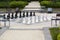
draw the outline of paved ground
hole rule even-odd
[[[44,40],[44,38],[43,31],[35,30],[7,30],[0,38],[0,40]],[[40,35],[40,33],[41,33],[41,34]]]
[[[31,23],[29,22],[30,24],[28,25],[28,23],[24,23],[23,21],[22,23],[19,23],[19,21],[18,20],[20,20],[20,19],[16,19],[16,20],[14,19],[13,21],[11,20],[11,22],[10,22],[11,24],[10,24],[10,28],[6,31],[0,36],[0,40],[47,40],[47,39],[50,39],[50,34],[48,33],[46,34],[46,33],[48,30],[44,31],[44,29],[45,27],[51,27],[51,19],[53,15],[55,17],[56,14],[54,13],[52,14],[43,13],[42,15],[41,13],[36,13],[37,18],[39,16],[41,19],[38,18],[40,21],[38,21],[36,17],[33,18],[32,16],[32,19],[30,21],[32,20],[33,22],[34,18],[36,18],[37,22]],[[26,6],[26,7],[28,6],[29,7],[30,6],[31,7],[32,6],[32,7],[36,7],[37,6],[37,7],[40,7],[40,5],[39,2],[31,2],[31,3],[29,3],[29,5]],[[44,16],[45,17],[43,21],[41,16]],[[30,17],[27,18],[26,20],[29,21],[29,19]],[[8,25],[8,22],[7,22],[7,25]],[[3,25],[3,23],[2,24]],[[45,38],[45,37],[47,37]],[[46,39],[46,38],[48,38]],[[30,10],[30,9],[29,10]],[[48,18],[47,18],[48,17]],[[47,19],[46,18],[47,18]],[[27,19],[28,19],[28,20]],[[14,20],[15,20],[15,21]],[[42,21],[41,20],[42,20]],[[54,25],[54,24],[53,24]],[[44,33],[45,32],[45,33]],[[48,34],[48,35],[47,34]]]

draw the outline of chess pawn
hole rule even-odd
[[[22,11],[18,12],[21,13],[21,12]]]
[[[10,15],[7,15],[7,20],[11,19],[10,18]]]
[[[28,12],[26,12],[26,17],[28,17]]]
[[[33,16],[35,16],[35,12],[34,11]]]
[[[13,14],[12,12],[11,19],[15,18],[14,17]]]
[[[23,12],[23,17],[25,17],[25,12]]]
[[[18,17],[16,13],[15,16],[16,19]]]
[[[19,13],[19,18],[21,18],[21,10]]]
[[[32,12],[30,12],[30,16],[32,16]]]
[[[4,19],[6,19],[5,14],[3,16]]]
[[[10,13],[8,13],[7,18],[10,18]]]
[[[20,12],[19,18],[21,18],[22,17]]]

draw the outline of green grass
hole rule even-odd
[[[59,28],[51,28],[49,29],[50,31],[50,35],[51,33],[52,40],[57,40],[57,36],[59,33]]]

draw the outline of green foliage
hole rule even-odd
[[[57,36],[57,40],[60,40],[60,32]]]
[[[39,4],[43,5],[47,5],[51,3],[48,1],[43,1]]]
[[[15,0],[18,1],[30,1],[28,0]]]
[[[29,2],[18,1],[14,1],[10,2],[9,6],[12,8],[17,8],[15,7],[24,8],[28,3]]]
[[[52,37],[52,40],[57,40],[57,36],[59,33],[59,28],[50,28],[50,33]]]
[[[29,3],[25,1],[12,1],[10,2],[0,2],[0,8],[14,8],[18,7],[22,9],[23,8]]]
[[[50,1],[43,1],[39,4],[41,4],[41,6],[45,6],[48,7],[46,6],[50,7],[52,2]]]
[[[30,1],[28,0],[0,0],[0,2],[5,2],[16,1]]]
[[[9,2],[0,2],[0,8],[5,8],[9,7]]]
[[[33,0],[0,0],[0,2],[4,2],[13,1],[35,1]],[[56,1],[60,2],[60,0],[37,0],[41,2],[42,1]]]
[[[43,1],[51,1],[49,0],[39,0],[40,2]]]
[[[60,8],[60,2],[56,2],[48,1],[42,1],[40,2],[41,6],[44,6],[54,8]]]

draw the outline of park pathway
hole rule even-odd
[[[37,1],[33,2],[31,2],[22,10],[40,10],[41,7],[39,2]]]
[[[44,29],[45,28],[51,27],[51,20],[46,20],[48,21],[44,21],[42,22],[36,23],[29,25],[15,22],[11,21],[10,24],[11,22],[10,27],[7,31],[6,31],[3,33],[4,34],[0,36],[0,40],[50,40],[50,33],[49,35],[48,30]],[[39,2],[30,2],[32,3],[28,3],[30,4],[26,6],[23,10],[36,10],[40,10],[41,6],[40,6]],[[54,12],[53,14],[48,14],[46,15],[55,16]],[[40,13],[36,13],[37,16],[41,14]],[[44,14],[46,14],[45,12]],[[27,8],[28,8],[29,9],[27,9]],[[35,8],[36,8],[37,9],[35,9]],[[44,32],[45,32],[45,33],[44,34]]]

